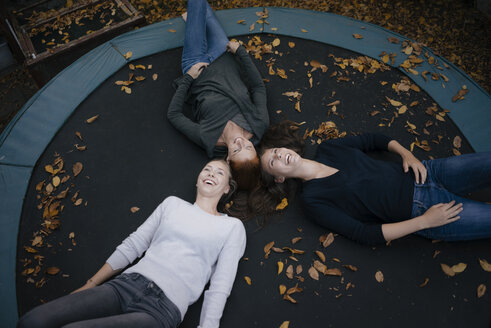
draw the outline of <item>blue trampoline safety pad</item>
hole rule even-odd
[[[91,51],[61,72],[31,98],[24,106],[0,136],[0,253],[3,262],[0,274],[0,293],[2,300],[0,311],[3,327],[14,327],[17,321],[17,304],[15,288],[15,271],[17,236],[23,201],[32,171],[37,161],[56,133],[82,101],[104,81],[130,61],[183,45],[185,23],[180,17],[137,29],[117,37]],[[259,18],[257,13],[264,7],[217,11],[216,15],[228,36],[263,33],[287,35],[330,44],[378,59],[381,52],[396,53],[395,67],[403,71],[435,100],[442,108],[450,110],[450,116],[476,151],[491,151],[490,135],[491,127],[491,96],[464,73],[443,58],[436,56],[429,48],[423,48],[440,63],[445,63],[446,67],[440,70],[424,61],[416,70],[418,74],[407,73],[399,66],[408,56],[402,52],[401,45],[389,43],[387,37],[395,37],[402,41],[409,40],[403,36],[374,25],[333,14],[286,8],[267,8],[269,12],[267,23],[256,23]],[[444,74],[450,80],[443,85],[442,81],[424,80],[420,74],[424,71]],[[463,101],[452,102],[452,98],[464,84],[470,90]],[[353,34],[361,34],[363,39],[354,39]],[[124,55],[131,50],[132,56],[127,59]],[[244,20],[243,24],[236,22]]]

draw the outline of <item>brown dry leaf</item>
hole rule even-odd
[[[425,287],[428,283],[430,279],[427,277],[426,277],[423,283],[420,284],[419,287]]]
[[[356,272],[358,269],[356,266],[352,265],[344,265],[342,266],[354,272]]]
[[[400,42],[398,38],[392,37],[388,37],[388,40],[390,43],[397,44]]]
[[[247,276],[244,276],[244,278],[247,284],[250,285],[252,284],[251,278]]]
[[[146,70],[146,67],[144,65],[138,64],[140,65],[136,65],[135,68],[142,69],[142,70]]]
[[[310,267],[308,271],[310,277],[313,279],[318,281],[319,279],[319,274],[317,270],[313,267]]]
[[[298,101],[296,102],[294,107],[296,111],[301,112],[300,105],[300,101]]]
[[[463,263],[459,263],[457,264],[452,266],[451,269],[456,273],[460,273],[464,271],[466,269],[467,265],[468,264]]]
[[[136,76],[135,79],[137,81],[142,81],[146,79],[145,77],[141,76]]]
[[[321,261],[315,260],[314,263],[314,268],[318,271],[324,274],[325,274],[326,269],[327,271],[327,266],[320,262]]]
[[[284,253],[284,250],[280,248],[276,247],[273,247],[271,248],[274,252],[279,253]]]
[[[292,239],[291,242],[293,244],[295,244],[301,240],[302,240],[302,237],[296,237]]]
[[[147,69],[150,69],[148,70],[152,69],[153,65],[152,64],[148,64],[150,65],[147,65]]]
[[[340,104],[340,101],[338,100],[335,101],[330,103],[325,106],[336,106]]]
[[[290,48],[294,48],[295,47],[295,43],[293,42],[288,42],[288,44]]]
[[[131,207],[130,210],[132,213],[135,213],[141,209],[138,207]]]
[[[155,73],[155,74],[152,75],[152,78],[154,81],[157,80],[158,76],[159,75]]]
[[[85,151],[87,148],[87,146],[86,145],[82,146],[80,146],[77,144],[73,145],[75,146],[77,150],[81,151]]]
[[[480,266],[481,266],[484,271],[491,272],[491,264],[486,261],[488,260],[483,259],[479,259]]]
[[[172,33],[176,33],[176,30],[172,29],[168,29],[168,31]]]
[[[61,182],[62,184],[69,180],[70,178],[70,176],[68,175],[63,177]]]
[[[286,291],[286,286],[284,285],[279,285],[279,289],[280,295],[283,295]]]
[[[460,151],[455,148],[452,149],[454,155],[456,156],[460,156],[461,155]]]
[[[74,203],[75,206],[78,206],[82,204],[83,200],[84,199],[81,198],[77,199]]]
[[[75,233],[74,232],[70,232],[68,238],[73,239],[75,237]]]
[[[280,326],[279,328],[289,328],[290,321],[284,321]]]
[[[255,27],[255,24],[254,23],[250,25],[249,30],[249,31],[253,31]]]
[[[272,45],[274,47],[278,47],[276,46],[280,45],[280,40],[281,39],[277,38],[273,40]]]
[[[378,114],[380,114],[380,111],[376,110],[371,112],[370,111],[370,116],[372,116],[372,117]]]
[[[384,281],[384,277],[382,272],[380,270],[375,273],[375,278],[377,282],[382,283]]]
[[[287,300],[291,302],[292,303],[296,304],[298,302],[290,296],[291,295],[285,294],[283,298],[285,300]]]
[[[52,174],[52,175],[56,174],[54,172],[53,166],[51,165],[46,165],[45,167],[45,171]]]
[[[78,138],[82,141],[83,141],[83,139],[81,133],[78,131],[75,132],[75,133]]]
[[[297,249],[293,249],[289,247],[283,247],[284,250],[288,250],[289,251],[293,254],[304,254],[305,252],[305,251]]]
[[[94,116],[86,120],[86,124],[87,123],[89,124],[94,122],[99,116],[99,114]]]
[[[279,76],[283,79],[287,79],[287,76],[284,69],[277,68],[276,73]]]
[[[56,267],[50,267],[46,269],[46,273],[48,273],[50,275],[55,275],[59,273],[60,269]]]
[[[240,24],[246,25],[245,24],[245,19],[240,19],[242,20],[239,20],[235,23]]]
[[[411,130],[415,130],[416,129],[416,125],[413,124],[408,121],[406,121],[407,125]]]
[[[132,53],[133,52],[129,51],[123,55],[125,59],[128,59],[132,57]]]
[[[301,32],[306,33],[307,33],[309,32],[305,29],[301,29]]]
[[[477,297],[480,298],[485,295],[486,289],[486,285],[484,284],[480,284],[477,288]]]
[[[459,100],[465,99],[464,98],[464,97],[469,91],[465,85],[458,91],[458,93],[454,96],[452,97],[452,101],[455,102]]]
[[[271,251],[271,249],[274,245],[275,243],[276,242],[272,241],[271,242],[265,245],[264,248],[265,258],[267,259]]]
[[[129,64],[129,69],[131,70],[135,70],[135,65],[133,64]]]
[[[402,103],[398,101],[391,99],[387,97],[386,98],[391,104],[392,105],[396,107],[402,106]]]
[[[37,250],[33,248],[28,246],[24,246],[24,249],[29,253],[37,253]]]
[[[356,39],[363,39],[363,36],[359,34],[353,34],[353,37]]]
[[[413,107],[419,104],[419,102],[417,101],[412,101],[414,102],[410,102],[412,103],[408,106]]]
[[[50,183],[46,186],[46,188],[45,189],[48,194],[51,194],[54,189],[53,185]]]
[[[320,259],[324,264],[326,260],[324,253],[320,251],[316,250],[318,251],[315,251],[315,253]]]
[[[284,266],[284,263],[282,261],[278,261],[277,264],[277,274],[280,275],[283,270]]]
[[[286,275],[289,279],[293,279],[293,265],[290,264],[287,268],[285,273]]]
[[[319,237],[320,244],[321,242],[324,248],[325,248],[332,244],[334,241],[334,237],[333,233],[328,233],[330,234],[325,234]]]
[[[440,263],[442,271],[449,276],[455,276],[455,272],[453,271],[451,267],[446,264],[442,263]]]
[[[36,185],[35,189],[39,192],[40,191],[41,191],[44,185],[45,181],[44,180],[40,182]]]
[[[342,275],[341,271],[337,268],[333,268],[325,270],[324,274],[327,275],[337,276],[341,276]]]
[[[402,115],[403,114],[407,111],[407,107],[408,106],[405,105],[401,106],[398,110],[398,114]]]
[[[55,176],[54,178],[53,176],[52,183],[54,187],[58,187],[59,186],[61,181],[59,177],[57,176]]]
[[[77,176],[81,172],[83,168],[83,164],[79,162],[77,162],[73,165],[72,170],[74,174],[74,176]]]
[[[35,236],[32,242],[31,246],[39,246],[37,245],[41,246],[43,241],[43,240],[42,236]]]
[[[283,198],[281,202],[282,203],[280,203],[276,206],[276,210],[281,210],[285,209],[288,205],[288,201],[287,198]]]
[[[295,271],[297,275],[301,274],[303,270],[303,269],[302,265],[297,265],[296,269]]]
[[[453,140],[453,146],[456,148],[460,148],[461,146],[462,139],[458,136],[455,136]]]

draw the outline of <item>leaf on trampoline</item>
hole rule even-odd
[[[131,207],[130,210],[132,213],[135,213],[139,211],[141,209],[138,207]]]
[[[239,20],[238,19],[237,24],[241,24],[245,25],[245,19],[240,19],[242,20]]]
[[[288,45],[290,48],[294,48],[295,47],[295,43],[290,41],[289,43],[288,41]]]
[[[282,261],[278,261],[277,264],[277,275],[280,275],[282,272],[284,267],[284,263]]]
[[[99,116],[99,114],[94,116],[93,116],[86,120],[86,124],[87,123],[89,124],[94,122]]]
[[[251,278],[248,276],[244,276],[244,280],[246,281],[247,285],[251,285],[252,283]]]
[[[284,250],[280,248],[276,247],[273,247],[271,248],[274,252],[279,253],[284,253]]]
[[[42,246],[43,241],[43,237],[38,235],[39,236],[35,236],[33,240],[32,241],[31,247],[32,246]]]
[[[127,52],[123,55],[125,59],[130,59],[132,57],[133,53],[130,51]]]
[[[480,266],[481,266],[484,271],[491,272],[491,264],[486,261],[488,260],[484,259],[479,259]]]
[[[268,258],[271,251],[271,249],[274,245],[275,243],[276,242],[272,241],[270,242],[264,246],[264,251],[266,260]]]
[[[302,237],[296,237],[292,239],[291,242],[293,244],[295,244],[301,240],[302,240]]]
[[[356,39],[363,39],[363,36],[359,34],[353,34],[353,37]]]
[[[480,284],[477,288],[477,297],[479,298],[483,297],[486,291],[486,285],[484,284]]]
[[[274,47],[276,47],[281,44],[279,43],[281,42],[279,38],[277,38],[273,40],[272,45]]]
[[[319,274],[317,270],[313,267],[310,267],[308,271],[309,276],[313,279],[318,281],[319,279]]]
[[[82,146],[80,146],[77,144],[73,145],[75,146],[77,150],[81,151],[85,151],[87,148],[87,146],[86,145]]]
[[[390,98],[386,97],[386,98],[391,104],[393,106],[397,107],[402,106],[402,103],[398,101],[394,100]]]
[[[327,266],[320,262],[321,261],[315,260],[314,263],[314,268],[318,271],[324,274],[325,274],[326,269],[327,271]]]
[[[176,33],[176,30],[174,29],[168,29],[168,31],[172,33]]]
[[[405,105],[401,106],[398,110],[398,114],[402,115],[403,114],[407,111],[407,107],[408,106]]]
[[[451,268],[455,273],[459,273],[463,272],[467,268],[467,264],[461,262],[457,264],[452,266]]]
[[[61,181],[59,177],[58,176],[54,176],[52,180],[52,183],[55,188],[59,186]]]
[[[320,259],[324,264],[326,260],[324,253],[320,251],[316,250],[315,253]]]
[[[46,269],[46,273],[50,275],[55,275],[59,273],[60,269],[57,267],[53,267],[55,266],[51,267],[50,267]]]
[[[135,70],[135,65],[133,64],[129,64],[128,66],[130,70]]]
[[[325,248],[332,244],[334,241],[334,237],[333,233],[328,233],[330,234],[324,234],[319,237],[319,241],[323,246]]]
[[[276,74],[283,79],[287,79],[288,78],[286,74],[284,69],[277,68],[276,70]]]
[[[377,282],[382,283],[384,280],[384,276],[383,274],[380,270],[375,273],[375,278]]]
[[[286,291],[286,286],[281,284],[280,286],[279,284],[279,291],[280,295],[283,295]]]
[[[75,133],[78,138],[82,141],[83,141],[83,139],[81,133],[78,131],[75,132]]]
[[[138,64],[140,65],[136,65],[135,68],[139,69],[146,70],[146,67],[144,65]]]
[[[442,271],[447,275],[452,277],[455,276],[455,272],[453,271],[451,267],[446,264],[442,263],[440,263]]]
[[[249,30],[249,31],[253,31],[255,27],[255,24],[254,23],[250,25]]]
[[[455,102],[459,100],[465,99],[464,98],[464,97],[469,91],[465,85],[458,91],[458,93],[452,97],[452,101]]]
[[[285,272],[286,276],[290,279],[293,279],[293,265],[290,264],[287,268]]]
[[[301,112],[300,103],[300,101],[298,101],[296,102],[294,107],[297,112]]]
[[[84,199],[81,198],[77,199],[74,203],[75,206],[78,206],[82,204],[83,200]]]
[[[398,38],[392,37],[388,37],[388,41],[391,43],[395,44],[399,44],[400,40]]]
[[[46,187],[45,189],[47,194],[48,194],[48,195],[52,193],[54,189],[53,185],[50,182]]]
[[[279,328],[289,328],[290,321],[284,321],[280,326]]]
[[[304,254],[305,252],[304,250],[294,249],[293,249],[289,247],[283,247],[283,250],[287,250],[291,252],[293,254]]]
[[[305,33],[309,33],[308,32],[307,30],[302,28],[301,31],[301,32]]]
[[[298,302],[290,296],[291,295],[285,294],[284,295],[283,299],[286,300],[290,301],[290,302],[295,304]]]
[[[461,146],[462,138],[461,140],[460,136],[455,136],[453,140],[453,146],[456,148],[460,148]]]
[[[421,287],[421,288],[426,286],[428,283],[430,279],[427,277],[426,277],[423,283],[422,283],[418,286]]]
[[[35,253],[39,252],[37,250],[33,248],[28,246],[24,246],[24,249],[29,253]]]
[[[137,81],[142,81],[146,79],[144,76],[136,76],[135,79]]]
[[[300,100],[302,96],[302,93],[301,93],[297,91],[288,91],[290,92],[285,92],[281,94],[284,95],[288,97],[292,97],[298,99],[296,100]]]
[[[83,164],[81,162],[77,162],[73,165],[72,169],[74,176],[77,176],[83,169]]]
[[[157,80],[158,76],[159,75],[155,73],[155,74],[152,75],[152,78],[154,81]]]
[[[131,94],[132,90],[131,92],[131,88],[124,86],[122,86],[121,91],[123,91],[127,94]]]
[[[61,182],[62,184],[69,180],[70,179],[70,175],[67,175],[63,177]]]
[[[276,206],[276,210],[282,210],[284,209],[288,206],[288,202],[287,198],[283,198],[280,203]]]
[[[41,191],[44,185],[45,181],[46,180],[44,180],[40,182],[36,185],[35,190],[39,192],[40,191]]]
[[[352,265],[344,265],[342,266],[354,272],[356,272],[358,269],[356,266]]]
[[[333,268],[325,270],[324,274],[327,275],[337,276],[341,276],[342,275],[341,271],[337,268]]]
[[[295,270],[296,274],[298,275],[302,273],[303,269],[302,265],[297,265],[296,269]],[[297,278],[299,278],[298,276]]]

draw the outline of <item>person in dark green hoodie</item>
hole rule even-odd
[[[261,76],[244,47],[235,41],[229,41],[208,3],[204,0],[188,0],[187,14],[182,17],[187,21],[182,59],[182,68],[183,76],[174,81],[176,91],[168,108],[167,116],[172,125],[195,143],[204,148],[209,157],[224,156],[232,167],[234,176],[240,189],[249,191],[255,188],[259,180],[260,164],[255,148],[269,125],[269,118],[266,102],[266,90]],[[185,104],[191,105],[191,113],[184,113]]]

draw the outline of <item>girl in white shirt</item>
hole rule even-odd
[[[166,198],[143,224],[120,244],[100,270],[81,287],[71,294],[34,308],[20,319],[17,327],[166,327],[178,327],[189,306],[198,299],[209,280],[209,288],[205,293],[199,328],[218,327],[226,300],[230,293],[235,278],[238,262],[245,251],[246,237],[245,230],[241,221],[218,212],[217,207],[232,194],[234,186],[229,165],[224,160],[211,160],[198,175],[196,202],[192,204],[173,196]],[[105,281],[125,268],[144,253],[145,254],[138,263],[126,269],[121,275],[101,285]]]

